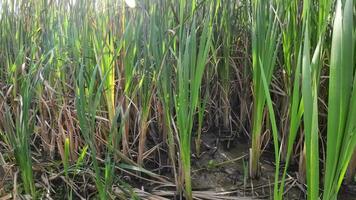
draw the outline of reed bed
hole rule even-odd
[[[338,199],[340,190],[353,182],[356,156],[356,96],[355,31],[356,5],[353,0],[191,0],[97,0],[93,1],[79,0],[2,0],[0,7],[0,198],[53,199],[217,199],[256,198],[253,184],[269,176],[262,165],[270,158],[274,174],[266,183],[270,189],[267,196],[271,199],[288,199],[289,183],[299,184],[299,191],[306,191],[301,198],[331,200]],[[195,176],[198,171],[215,169],[228,163],[243,167],[243,186],[236,186],[234,190],[218,191],[198,189]],[[228,148],[242,142],[250,146],[239,153],[248,153],[249,160],[244,160],[244,156],[218,163],[213,158],[204,169],[197,169],[197,164],[208,154],[214,154],[222,145]],[[212,133],[216,141],[213,146],[207,145],[206,140]],[[222,142],[228,132],[228,144]],[[250,194],[248,187],[248,182],[252,185]],[[274,155],[268,158],[268,152]]]

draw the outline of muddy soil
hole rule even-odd
[[[207,133],[202,136],[202,152],[198,157],[196,154],[192,161],[192,178],[193,190],[197,190],[223,192],[230,192],[231,196],[238,197],[249,197],[252,199],[272,199],[275,168],[273,152],[266,151],[261,158],[261,164],[262,172],[261,177],[257,180],[251,180],[248,176],[248,153],[249,145],[246,139],[234,137],[228,133],[222,134],[211,133]],[[293,200],[306,199],[306,189],[304,185],[299,183],[296,178],[297,172],[290,170],[286,182],[286,190],[284,199],[289,200]],[[349,184],[343,185],[338,199],[343,200],[356,200],[356,184]]]
[[[193,190],[210,190],[218,192],[226,191],[231,192],[231,196],[240,197],[250,197],[253,199],[269,199],[270,195],[273,191],[274,173],[275,168],[273,164],[270,160],[274,160],[268,155],[263,155],[261,164],[262,172],[261,177],[257,180],[253,180],[249,179],[248,170],[248,153],[249,145],[246,139],[234,137],[231,134],[225,133],[216,134],[212,133],[205,133],[202,138],[202,146],[203,150],[200,156],[196,155],[192,162],[193,169],[192,172],[192,176]],[[296,183],[296,180],[289,178],[286,182],[288,191],[285,198],[289,200],[300,199],[304,199],[305,197],[304,193]]]

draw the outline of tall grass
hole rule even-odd
[[[198,39],[198,30],[194,16],[190,27],[181,26],[179,30],[178,40],[180,45],[176,53],[177,59],[177,86],[176,91],[175,106],[177,114],[177,126],[179,134],[180,152],[182,167],[182,177],[184,177],[186,198],[192,199],[191,176],[191,165],[190,161],[191,155],[191,143],[192,131],[195,113],[200,100],[198,99],[204,70],[207,63],[208,55],[210,48],[212,31],[211,23],[207,18],[207,23],[203,24],[200,37]],[[193,2],[188,4],[184,1],[180,1],[180,19],[181,23],[185,20],[184,7],[191,7],[193,13],[196,2]]]
[[[107,182],[102,182],[102,172],[100,168],[99,164],[97,160],[97,152],[95,144],[94,145],[96,132],[95,129],[95,119],[97,110],[100,100],[102,92],[104,86],[104,81],[101,82],[100,86],[97,91],[95,87],[95,82],[97,75],[99,66],[95,67],[93,73],[88,77],[84,77],[84,65],[80,69],[77,82],[77,94],[76,105],[78,118],[80,125],[82,134],[85,141],[88,145],[90,150],[91,157],[93,161],[93,165],[95,174],[94,178],[96,186],[98,190],[100,199],[107,199],[107,191],[106,193]]]
[[[341,184],[355,147],[355,125],[356,119],[355,115],[356,109],[356,83],[354,55],[355,38],[354,17],[354,1],[348,0],[343,1],[337,0],[335,11],[335,16],[333,24],[333,31],[330,62],[328,107],[327,138],[327,144],[324,188],[323,199],[337,199],[337,194]]]
[[[140,90],[139,94],[141,108],[140,123],[140,134],[138,150],[138,164],[142,166],[143,160],[143,156],[146,140],[148,128],[148,120],[151,108],[151,103],[155,88],[155,85],[157,73],[156,71],[158,67],[154,68],[154,66],[149,62],[148,62],[148,58],[144,59],[147,60],[147,62],[143,63],[142,64],[140,71],[141,76],[140,85],[139,83]],[[150,54],[147,52],[146,55],[149,56]],[[147,50],[151,49],[147,47],[146,47]],[[149,42],[148,45],[150,44]]]
[[[278,9],[274,1],[252,1],[252,53],[253,95],[253,108],[252,145],[250,151],[250,175],[253,179],[260,175],[259,165],[259,161],[261,154],[261,136],[263,124],[263,116],[266,99],[263,88],[262,73],[265,74],[267,86],[270,84],[275,66],[275,63],[277,55],[277,45],[279,38],[277,21],[276,10]]]
[[[231,81],[232,77],[231,68],[232,70],[231,61],[231,46],[234,45],[233,40],[233,29],[232,25],[233,17],[236,17],[233,10],[237,2],[225,1],[216,1],[217,11],[219,11],[219,17],[215,18],[216,22],[219,27],[217,29],[219,30],[218,34],[215,39],[216,47],[220,52],[221,58],[218,62],[217,67],[217,73],[220,85],[220,96],[221,104],[220,102],[221,110],[222,114],[221,115],[222,120],[224,129],[229,130],[230,126],[231,118],[231,107],[230,103],[231,93]]]
[[[270,0],[266,1],[250,0],[235,1],[231,0],[205,1],[141,0],[137,2],[120,0],[94,1],[60,1],[6,0],[0,2],[0,92],[2,96],[0,104],[0,132],[6,136],[0,144],[10,148],[14,152],[0,154],[9,163],[15,160],[21,175],[20,191],[39,199],[42,191],[35,187],[37,175],[61,168],[55,165],[62,162],[64,171],[64,185],[68,185],[68,199],[75,198],[78,192],[76,187],[70,188],[70,183],[83,179],[94,185],[99,199],[110,199],[117,195],[124,199],[135,194],[121,178],[129,174],[144,180],[149,176],[166,184],[167,180],[149,170],[154,168],[170,170],[173,184],[179,192],[183,192],[186,199],[193,199],[191,144],[195,140],[197,159],[204,153],[205,148],[201,148],[204,136],[202,129],[214,127],[241,131],[240,136],[244,133],[251,138],[250,161],[250,180],[265,175],[260,165],[262,154],[261,143],[273,144],[275,168],[273,199],[283,199],[290,165],[301,148],[305,152],[308,199],[329,199],[336,199],[356,144],[356,108],[355,29],[354,25],[355,5],[354,0],[289,0]],[[31,167],[43,159],[50,159],[55,167],[35,175]],[[262,139],[264,131],[272,133],[272,141]],[[133,184],[142,183],[134,179],[127,179]],[[326,140],[326,153],[320,142]],[[298,136],[303,143],[296,146]],[[253,103],[248,101],[251,95]]]
[[[281,78],[283,78],[283,87],[286,91],[286,95],[282,101],[282,112],[281,118],[286,120],[281,120],[281,141],[282,145],[281,158],[288,165],[291,153],[298,129],[301,121],[302,109],[299,109],[301,103],[300,88],[300,50],[301,46],[300,44],[302,29],[302,23],[299,22],[301,10],[299,8],[299,1],[283,1],[280,10],[282,18],[281,26],[282,36],[283,58],[283,73]]]
[[[329,10],[328,6],[328,1],[324,1],[319,5],[320,11],[319,20],[317,24],[317,43],[314,51],[311,45],[313,41],[311,37],[311,21],[313,17],[312,2],[306,1],[303,6],[303,28],[304,32],[303,37],[302,66],[302,90],[304,109],[305,144],[306,152],[306,166],[308,189],[308,199],[319,199],[319,154],[314,152],[319,152],[319,146],[318,105],[318,96],[320,73],[324,39],[326,27],[327,14]],[[313,52],[312,58],[310,58],[310,52]]]
[[[170,90],[173,86],[171,79],[174,73],[173,60],[170,51],[174,41],[175,35],[168,31],[170,26],[174,25],[174,21],[162,21],[161,18],[173,18],[173,14],[170,12],[165,12],[165,10],[169,9],[170,2],[158,2],[153,4],[150,11],[151,15],[150,30],[149,29],[150,38],[148,50],[150,55],[152,56],[152,63],[158,72],[157,77],[157,96],[160,100],[162,105],[162,113],[157,113],[162,116],[162,126],[163,140],[168,148],[168,152],[170,163],[172,166],[172,173],[178,189],[179,187],[179,183],[177,179],[176,166],[176,158],[175,137],[172,125],[172,118],[174,110],[174,91]]]
[[[11,109],[7,107],[8,109],[5,118],[6,123],[5,128],[7,133],[8,139],[14,151],[15,158],[20,170],[24,188],[26,194],[30,194],[31,196],[36,197],[36,190],[34,182],[32,166],[31,152],[30,150],[31,136],[33,132],[33,122],[31,101],[33,97],[31,93],[32,87],[33,87],[30,78],[26,78],[20,82],[22,82],[19,89],[20,93],[18,99],[18,108],[16,112],[16,116],[12,116],[10,113],[12,113]],[[15,117],[15,123],[11,120]]]

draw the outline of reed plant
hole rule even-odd
[[[277,14],[278,7],[275,1],[252,1],[252,65],[253,85],[252,83],[253,91],[253,108],[252,141],[252,145],[250,151],[250,176],[253,178],[260,176],[259,161],[261,154],[261,136],[263,124],[263,120],[266,98],[264,94],[262,76],[262,69],[265,76],[267,85],[270,85],[276,62],[278,41],[280,37],[278,33]]]
[[[150,89],[155,89],[156,97],[160,100],[162,107],[162,111],[157,110],[157,114],[162,117],[162,139],[165,144],[164,145],[168,147],[168,155],[172,168],[172,172],[178,188],[179,186],[176,170],[176,155],[175,138],[172,125],[172,118],[174,110],[174,106],[173,97],[174,93],[171,89],[173,85],[171,77],[173,77],[173,57],[170,50],[173,44],[175,36],[170,32],[169,27],[175,25],[174,20],[168,20],[162,21],[161,18],[173,18],[173,12],[164,12],[170,9],[171,2],[167,1],[168,2],[156,2],[151,4],[149,8],[150,19],[149,24],[146,51],[146,57],[150,64],[149,64],[156,77],[152,81],[155,85]]]
[[[141,112],[139,122],[140,131],[138,151],[138,163],[141,167],[143,163],[143,157],[147,135],[148,128],[149,124],[149,113],[150,115],[152,97],[154,93],[155,87],[156,77],[156,73],[154,69],[150,64],[142,63],[140,67],[141,67],[140,71],[141,79],[139,85],[139,96],[141,108]],[[147,56],[150,54],[146,54]],[[148,60],[147,58],[144,60]]]
[[[300,80],[300,56],[302,25],[300,22],[300,10],[298,1],[281,1],[280,15],[282,20],[281,25],[283,56],[283,65],[281,77],[283,84],[282,86],[285,90],[285,96],[281,103],[282,110],[281,117],[283,119],[280,127],[281,131],[281,160],[285,161],[287,166],[289,164],[292,148],[293,150],[293,144],[296,138],[298,129],[300,124],[303,110],[301,109]]]
[[[135,78],[136,78],[138,71],[137,69],[140,64],[139,57],[138,57],[141,52],[139,52],[141,42],[140,41],[142,34],[141,28],[143,22],[141,17],[139,20],[129,20],[127,23],[127,18],[123,17],[120,22],[122,27],[120,32],[123,36],[121,44],[120,59],[118,62],[119,68],[117,76],[119,81],[118,85],[119,84],[122,88],[118,90],[120,94],[118,94],[120,101],[119,105],[121,105],[124,113],[130,114],[131,110],[131,104],[134,94],[137,89],[136,82]],[[124,127],[124,131],[122,137],[122,148],[124,154],[129,154],[129,139],[130,124],[133,124],[128,116],[125,122],[119,125]],[[133,14],[132,18],[135,19],[135,14]],[[125,13],[120,13],[123,15]]]
[[[15,123],[12,120],[12,116],[9,114],[12,112],[9,108],[5,117],[6,121],[6,130],[9,141],[14,151],[15,158],[20,170],[24,188],[26,194],[30,194],[31,196],[36,197],[36,191],[33,173],[32,167],[32,163],[30,147],[31,136],[33,132],[33,118],[31,113],[33,108],[31,105],[33,86],[29,78],[26,78],[20,82],[22,82],[19,89],[20,90],[20,94],[18,98],[18,108]]]
[[[99,67],[95,67],[92,73],[89,77],[85,77],[84,72],[84,65],[82,65],[78,73],[77,88],[77,93],[76,105],[78,118],[80,125],[81,129],[81,133],[83,137],[91,152],[90,153],[93,163],[94,170],[95,174],[94,179],[99,195],[100,199],[106,199],[108,195],[106,190],[107,188],[106,182],[102,182],[102,171],[97,160],[97,150],[95,144],[96,131],[95,128],[95,120],[97,109],[101,99],[101,96],[104,85],[104,81],[102,81],[99,88],[95,88],[96,80],[95,82],[97,76]]]
[[[181,174],[184,178],[186,199],[192,199],[191,172],[191,165],[190,161],[191,155],[191,143],[192,131],[195,113],[200,100],[198,99],[204,70],[208,59],[208,55],[210,48],[212,31],[211,22],[212,18],[208,18],[206,24],[203,24],[200,38],[197,37],[198,33],[194,16],[192,16],[192,22],[190,27],[181,26],[179,30],[178,39],[180,46],[176,53],[177,59],[177,84],[175,102],[177,126],[179,134],[180,152],[180,157],[182,165]],[[185,20],[184,8],[188,7],[193,9],[196,6],[194,1],[188,5],[185,1],[180,1],[179,7],[180,9],[180,20],[181,24]]]
[[[221,117],[223,122],[223,126],[227,131],[230,127],[231,117],[231,107],[230,103],[231,93],[231,83],[232,75],[231,71],[232,67],[231,64],[232,60],[231,55],[232,45],[234,45],[233,41],[234,37],[232,23],[236,19],[233,19],[234,15],[234,10],[237,2],[225,1],[216,1],[216,10],[220,13],[217,13],[218,17],[215,17],[216,23],[219,27],[215,30],[218,32],[214,35],[216,46],[215,48],[219,51],[218,53],[221,58],[218,62],[217,67],[217,74],[220,85],[220,98],[221,102],[219,104],[221,108]]]
[[[355,40],[354,13],[355,5],[354,1],[348,0],[338,0],[336,3],[334,20],[333,25],[331,51],[329,75],[328,117],[327,126],[327,143],[325,171],[324,178],[325,176],[324,186],[323,199],[327,200],[336,199],[348,165],[355,147],[356,113],[356,80],[354,56]]]
[[[311,27],[313,17],[312,13],[312,1],[306,1],[303,6],[303,11],[302,15],[303,19],[303,31],[302,70],[302,91],[304,110],[304,122],[306,157],[306,169],[308,189],[308,199],[319,199],[319,153],[314,153],[319,151],[319,146],[318,105],[318,95],[320,75],[322,54],[323,50],[323,43],[325,35],[328,14],[327,14],[330,8],[328,1],[324,1],[320,4],[319,17],[316,34],[317,41],[314,50],[312,50],[312,45],[316,41],[312,39],[311,35],[312,25]],[[313,52],[312,59],[309,52]]]

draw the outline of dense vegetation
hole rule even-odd
[[[354,47],[356,43],[355,25],[356,5],[354,0],[143,0],[125,0],[2,0],[0,4],[0,178],[0,197],[49,198],[147,199],[161,199],[177,197],[209,199],[192,190],[192,159],[198,159],[202,153],[202,138],[207,131],[222,130],[236,134],[235,140],[247,138],[250,146],[248,168],[251,182],[264,175],[260,165],[264,148],[274,152],[274,182],[270,198],[283,199],[286,189],[285,184],[290,164],[299,163],[299,183],[305,183],[308,199],[336,200],[343,182],[353,179],[356,160],[354,153],[356,142],[356,71]],[[162,187],[174,187],[175,193],[150,194],[138,188],[136,180]],[[219,199],[213,195],[210,199]]]

